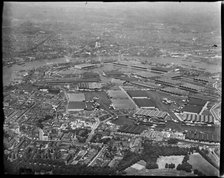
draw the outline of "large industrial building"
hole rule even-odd
[[[184,122],[189,123],[194,123],[209,124],[214,124],[214,119],[212,115],[204,115],[192,114],[186,113],[185,115],[184,113],[183,120]]]
[[[140,109],[133,115],[140,116],[155,117],[162,119],[166,119],[165,118],[168,114],[168,113],[160,111],[151,110],[145,109]]]
[[[190,140],[194,140],[213,143],[218,143],[220,142],[220,138],[216,135],[215,134],[207,133],[196,132],[190,131],[191,132],[187,132],[185,138],[186,139]]]

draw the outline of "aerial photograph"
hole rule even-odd
[[[211,176],[220,177],[221,112],[222,60],[221,35],[221,1],[209,2],[145,2],[90,2],[86,1],[74,2],[5,2],[3,3],[2,22],[2,42],[3,132],[2,136],[3,144],[3,175],[91,175],[150,176]]]

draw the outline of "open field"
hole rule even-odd
[[[114,120],[112,120],[112,123],[119,125],[126,125],[124,124],[129,125],[134,125],[134,121],[129,118],[127,118],[124,116],[119,116],[118,119]]]
[[[180,164],[181,164],[184,157],[185,156],[159,156],[161,157],[157,158],[157,163],[159,167],[159,169],[163,169],[165,168],[165,164],[168,163],[168,164],[172,163],[175,164],[175,169],[179,163]]]
[[[170,177],[175,176],[196,176],[192,173],[188,173],[184,171],[180,171],[173,169],[150,169],[152,170],[147,169],[143,168],[145,169],[138,170],[131,167],[130,167],[124,171],[128,172],[127,173],[127,175],[132,175],[149,176],[172,176]]]
[[[208,176],[217,176],[219,173],[218,169],[217,169],[208,162],[198,153],[194,153],[189,156],[189,158],[188,162],[192,165],[193,169],[197,169],[203,173]]]

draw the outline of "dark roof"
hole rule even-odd
[[[85,109],[86,107],[85,102],[77,102],[71,101],[73,102],[69,102],[68,107],[68,109]]]
[[[199,114],[203,107],[204,106],[192,105],[188,104],[184,106],[182,110],[182,112],[188,112],[195,113]]]
[[[167,88],[162,88],[161,91],[163,91],[175,94],[182,95],[187,95],[190,93],[187,91],[183,90],[171,87],[165,87]]]
[[[148,95],[146,91],[140,90],[129,90],[127,91],[128,95],[130,95],[132,97],[148,97]]]
[[[134,101],[138,107],[156,107],[156,104],[150,99],[134,99]]]
[[[193,105],[204,106],[205,105],[207,101],[206,101],[202,99],[189,97],[189,99],[187,100],[189,100],[188,104]]]

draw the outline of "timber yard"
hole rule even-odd
[[[61,27],[49,30],[43,26],[37,27],[30,22],[19,24],[18,29],[9,34],[3,30],[3,38],[13,39],[17,35],[19,36],[15,43],[22,40],[26,43],[27,38],[22,39],[20,35],[24,35],[37,42],[29,42],[28,50],[23,46],[13,52],[5,41],[3,45],[3,75],[4,144],[4,166],[6,174],[52,174],[75,175],[144,175],[193,176],[197,175],[218,176],[220,167],[221,113],[221,71],[217,70],[210,71],[201,66],[219,66],[221,61],[218,57],[216,62],[213,57],[221,54],[219,40],[215,40],[218,45],[210,44],[202,45],[199,40],[196,44],[189,42],[185,52],[189,55],[183,56],[184,51],[178,53],[178,46],[165,50],[165,44],[159,44],[155,41],[154,51],[160,52],[153,56],[142,46],[129,46],[121,45],[112,37],[119,33],[114,29],[95,36],[91,36],[90,40],[80,42],[78,51],[72,39],[63,39],[63,32],[68,33]],[[161,30],[165,29],[170,33],[170,27],[159,23],[152,23],[153,28]],[[203,50],[212,60],[203,62]],[[181,62],[168,62],[178,58]],[[123,34],[129,27],[124,26]],[[159,51],[157,45],[163,45]],[[92,31],[98,29],[94,25]],[[59,24],[66,23],[58,20]],[[196,53],[196,49],[201,52],[200,54]],[[109,26],[109,22],[102,22]],[[187,65],[190,60],[192,65]],[[5,78],[10,78],[6,83]],[[136,44],[141,42],[135,40]]]

